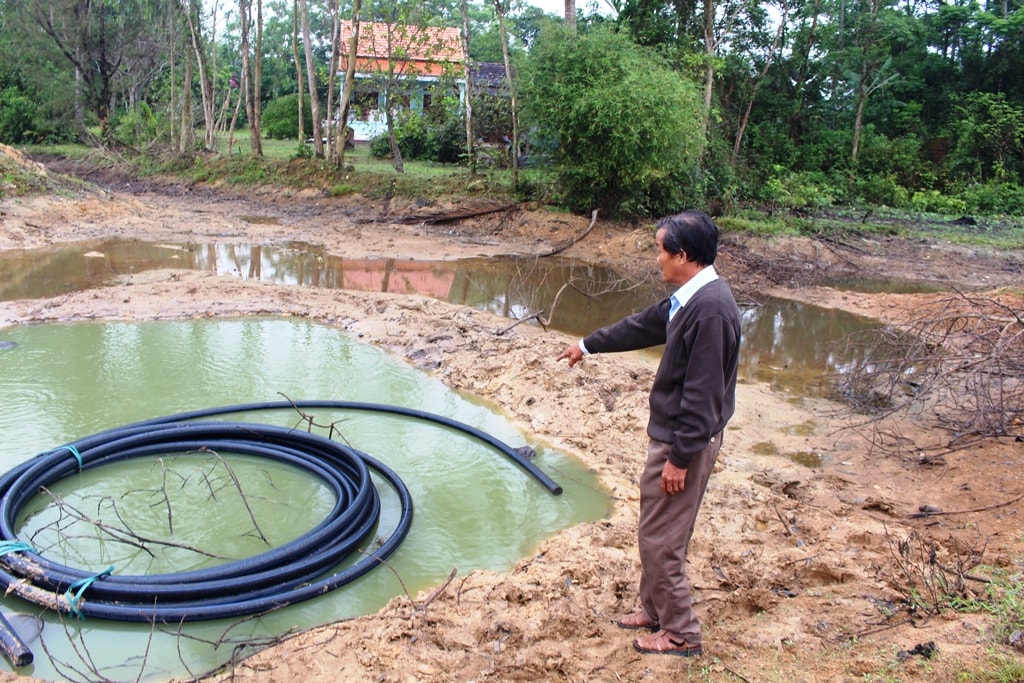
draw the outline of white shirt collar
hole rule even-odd
[[[669,320],[671,320],[675,312],[684,307],[696,292],[705,285],[713,281],[718,279],[718,274],[713,265],[708,265],[701,270],[672,294],[673,304],[671,308]]]

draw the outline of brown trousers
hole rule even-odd
[[[667,496],[661,492],[661,474],[672,445],[651,439],[648,446],[648,457],[640,482],[639,552],[642,568],[639,589],[642,607],[647,616],[660,624],[661,628],[691,644],[700,644],[702,638],[699,620],[693,608],[691,589],[686,573],[686,559],[697,516],[709,478],[721,447],[722,433],[714,435],[710,444],[694,458],[687,470],[684,491]]]

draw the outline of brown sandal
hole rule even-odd
[[[639,638],[634,641],[633,645],[636,650],[642,653],[665,654],[687,657],[702,655],[702,646],[698,644],[692,644],[684,640],[678,640],[672,637],[667,631],[660,630],[649,636]]]
[[[625,616],[616,621],[616,625],[621,628],[633,630],[642,629],[648,629],[652,631],[656,631],[660,629],[658,622],[650,619],[643,610],[639,612]]]

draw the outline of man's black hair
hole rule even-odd
[[[712,265],[716,260],[719,237],[718,228],[706,213],[696,210],[688,210],[681,213],[660,219],[656,225],[657,229],[665,229],[662,243],[666,251],[674,254],[685,252],[689,259],[703,266]]]

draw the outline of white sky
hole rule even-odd
[[[523,3],[538,7],[548,13],[561,17],[564,15],[564,0],[523,0]],[[604,0],[576,0],[577,10],[586,13],[590,13],[595,7],[600,14],[609,15],[612,11],[608,3]]]
[[[547,13],[554,14],[557,16],[562,16],[564,12],[564,0],[524,0],[523,4],[538,7]]]

